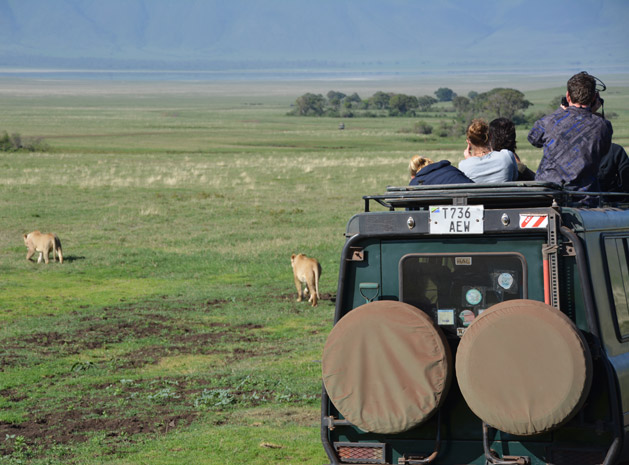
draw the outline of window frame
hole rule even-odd
[[[528,264],[526,258],[522,253],[513,251],[505,252],[460,252],[428,253],[416,252],[408,253],[402,256],[399,260],[398,266],[399,300],[406,303],[408,296],[404,296],[404,282],[403,265],[404,261],[410,258],[433,258],[476,257],[509,257],[517,259],[520,263],[522,280],[518,284],[521,288],[521,299],[528,299]]]
[[[629,234],[625,233],[618,234],[603,234],[601,239],[605,265],[606,285],[611,313],[612,319],[617,339],[621,342],[629,342]],[[625,317],[621,320],[619,317],[619,307],[615,290],[615,281],[620,280],[620,293],[625,292],[624,309]],[[622,326],[626,326],[626,332],[624,335]],[[613,248],[609,245],[613,241]],[[609,257],[611,253],[614,257]],[[625,273],[623,278],[623,270]]]

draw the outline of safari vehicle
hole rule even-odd
[[[364,196],[365,210],[351,218],[346,229],[346,243],[342,252],[334,322],[322,356],[323,384],[321,438],[331,464],[542,464],[565,465],[615,464],[629,461],[629,211],[614,194],[594,196],[601,199],[599,208],[579,208],[577,194],[554,184],[537,182],[476,185],[389,187],[384,195]]]

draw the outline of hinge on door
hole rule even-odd
[[[361,247],[350,247],[349,250],[349,258],[346,259],[349,261],[354,261],[361,262],[365,260],[365,253],[363,248]]]
[[[576,256],[576,253],[574,245],[570,242],[564,242],[562,245],[561,253],[562,251],[562,256],[567,257],[572,257]]]

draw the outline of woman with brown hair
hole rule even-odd
[[[489,124],[485,121],[481,119],[474,119],[467,130],[467,147],[464,153],[465,159],[459,163],[459,169],[469,178],[478,183],[499,183],[513,181],[517,180],[518,174],[517,162],[514,154],[509,150],[505,149],[498,151],[492,150],[489,134]]]

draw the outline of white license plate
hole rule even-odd
[[[483,226],[484,208],[482,205],[477,205],[455,206],[450,205],[446,206],[429,206],[430,216],[430,234],[482,234],[484,230]]]

